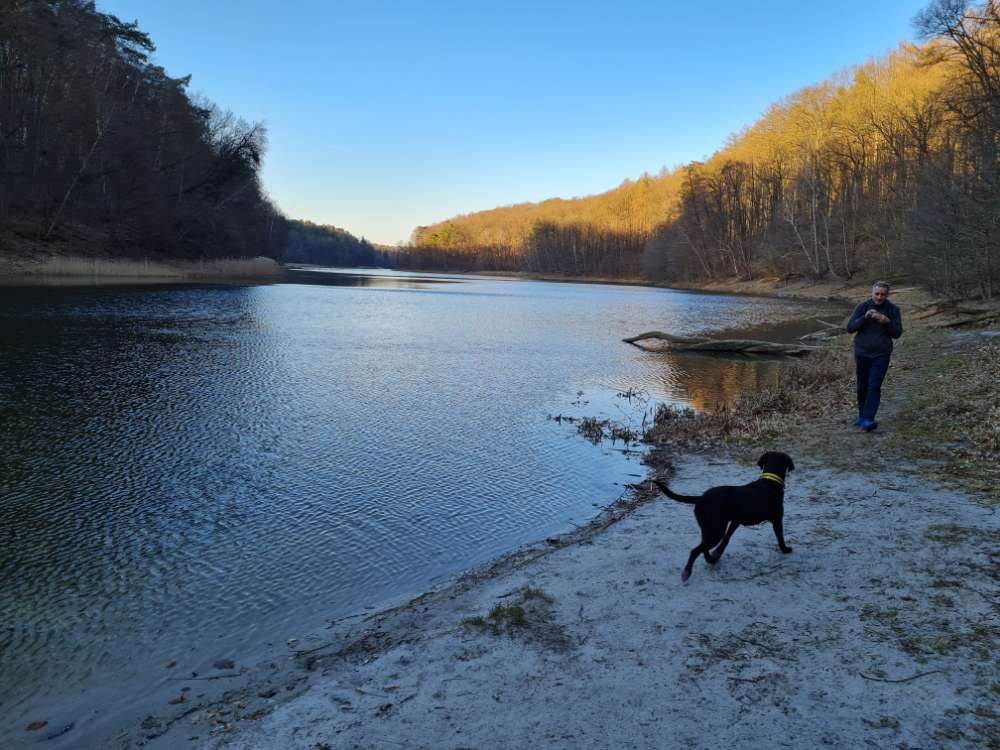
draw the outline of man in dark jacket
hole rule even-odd
[[[867,431],[874,430],[877,426],[875,418],[880,402],[881,386],[888,369],[894,340],[903,334],[900,309],[888,300],[889,284],[883,281],[878,281],[873,285],[871,298],[857,305],[847,325],[847,331],[855,334],[853,345],[856,365],[857,385],[857,396],[859,415],[854,424]]]

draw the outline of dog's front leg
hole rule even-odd
[[[706,553],[706,558],[709,563],[713,564],[717,563],[727,546],[732,536],[739,526],[739,522],[732,520],[730,522],[723,539],[713,553]]]
[[[783,531],[783,520],[779,518],[773,521],[772,524],[779,547],[783,554],[787,554],[792,552],[792,548],[786,545],[785,543]]]

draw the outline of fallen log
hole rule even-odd
[[[995,311],[953,320],[938,321],[931,323],[932,326],[937,327],[952,328],[966,326],[971,326],[995,320],[1000,318],[1000,312]]]
[[[704,337],[690,337],[676,336],[658,331],[650,331],[622,340],[646,351],[659,351],[666,350],[683,352],[688,351],[711,353],[734,353],[799,356],[823,348],[802,344],[787,344],[772,342],[740,339],[730,340],[716,340]],[[667,347],[651,348],[640,343],[649,340],[665,342]]]
[[[995,313],[998,311],[996,303],[991,301],[975,302],[940,301],[916,308],[910,316],[914,319],[925,319],[940,316],[977,316],[991,312]]]
[[[808,345],[815,344],[828,344],[840,336],[845,335],[846,332],[839,329],[828,329],[811,333],[800,336],[798,340]]]

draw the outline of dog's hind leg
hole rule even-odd
[[[773,529],[780,549],[782,553],[787,554],[792,552],[792,548],[786,545],[785,542],[783,532],[783,522],[780,517],[772,522]]]
[[[691,574],[693,565],[699,554],[701,554],[703,550],[703,545],[700,544],[692,550],[689,556],[687,563],[684,568],[681,575],[682,581],[687,581]]]
[[[717,540],[707,541],[703,540],[701,544],[692,549],[687,563],[682,572],[682,581],[687,581],[692,571],[693,564],[700,554],[704,554],[708,560],[710,550]]]
[[[739,526],[739,522],[732,520],[730,523],[721,542],[713,553],[706,552],[706,559],[710,564],[714,564],[718,562],[726,548],[732,536]]]

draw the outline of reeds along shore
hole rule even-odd
[[[149,283],[165,281],[183,282],[190,281],[240,279],[275,280],[283,278],[285,271],[284,267],[272,259],[264,257],[158,261],[139,259],[88,258],[81,256],[48,256],[34,259],[0,257],[0,282],[29,285],[36,284],[57,285],[61,284],[130,282]]]

